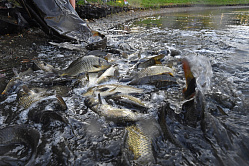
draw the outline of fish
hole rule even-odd
[[[27,85],[23,85],[22,87],[22,91],[19,92],[17,97],[18,99],[19,105],[23,106],[26,109],[32,104],[38,101],[43,97],[46,95],[47,90],[42,88],[37,88],[29,89]]]
[[[13,125],[5,127],[0,129],[0,165],[11,165],[15,162],[15,165],[25,165],[30,166],[35,164],[35,157],[37,152],[37,148],[40,138],[40,133],[36,130],[25,125],[21,124],[22,125]],[[20,150],[16,152],[15,148],[22,145],[24,145],[26,150],[21,153],[26,153],[24,154],[20,154],[21,150]],[[31,153],[27,153],[28,149],[26,148],[31,149]],[[24,157],[19,157],[22,156],[25,155]],[[26,156],[29,155],[31,156]]]
[[[153,148],[153,143],[158,136],[160,136],[161,130],[159,125],[154,118],[148,117],[144,118],[142,118],[134,124],[133,124],[129,126],[125,127],[125,138],[123,154],[124,155],[131,153],[133,154],[131,160],[133,160],[134,165],[150,165],[154,163],[155,163],[155,158]]]
[[[139,94],[144,93],[144,90],[142,89],[133,87],[128,85],[116,84],[103,84],[105,85],[100,85],[89,88],[86,93],[83,94],[84,97],[91,96],[98,96],[96,95],[100,94],[100,96],[105,96],[112,95],[117,93],[128,94]]]
[[[34,60],[34,62],[38,68],[46,72],[58,73],[58,69],[56,69],[51,65],[43,61]]]
[[[164,58],[166,56],[162,54],[161,54],[153,57],[152,57],[149,59],[143,62],[141,62],[136,65],[138,69],[139,68],[145,68],[158,64],[162,64],[160,60]]]
[[[106,98],[108,103],[112,103],[108,100],[110,100],[116,103],[117,104],[130,108],[130,107],[132,108],[136,108],[140,110],[140,111],[142,110],[146,110],[147,108],[145,104],[138,98],[127,94],[114,94],[116,95],[111,95]]]
[[[168,74],[172,76],[174,76],[174,70],[171,68],[164,65],[154,65],[156,66],[152,66],[145,68],[144,68],[141,70],[137,72],[132,76],[129,78],[121,79],[120,82],[125,82],[129,81],[134,82],[138,81],[144,77],[159,75],[164,75]]]
[[[97,57],[92,55],[88,55],[80,58],[72,62],[69,66],[69,67],[62,71],[60,75],[63,76],[76,76],[80,74],[80,73],[91,72],[96,72],[100,71],[105,70],[111,66],[111,64],[104,59],[100,57]]]
[[[123,109],[111,106],[112,105],[102,103],[102,102],[99,98],[100,98],[100,94],[99,96],[98,99],[88,96],[90,97],[85,98],[85,105],[90,108],[90,109],[96,113],[101,116],[103,116],[108,120],[115,121],[113,122],[119,123],[130,122],[134,122],[138,120],[142,114],[136,113],[128,109]]]
[[[196,79],[193,75],[189,61],[185,58],[183,58],[182,61],[182,66],[184,71],[184,75],[186,80],[186,88],[183,89],[183,94],[186,99],[189,99],[193,97],[194,96],[195,96],[196,80]]]
[[[96,82],[98,84],[108,81],[112,78],[117,78],[119,76],[118,67],[119,66],[114,65],[110,67],[99,77],[98,78]]]
[[[22,81],[23,77],[32,73],[33,73],[33,71],[30,67],[29,69],[25,71],[18,74],[16,70],[14,68],[13,71],[15,73],[15,77],[14,77],[9,81],[4,90],[1,94],[3,95],[6,94],[10,93],[10,92],[15,90],[15,88],[16,90],[18,86],[22,84]]]
[[[155,85],[157,87],[163,87],[161,86],[168,87],[172,85],[177,85],[177,79],[169,74],[167,75],[157,75],[147,76],[140,78],[134,79],[128,84],[131,85],[146,85],[144,84]]]
[[[159,112],[158,118],[160,127],[161,127],[163,133],[164,139],[168,140],[172,143],[178,147],[182,148],[184,147],[182,143],[178,140],[175,137],[170,130],[170,129],[166,121],[167,113],[169,107],[169,103],[163,103],[163,105],[159,108],[158,112]]]
[[[155,65],[157,66],[153,66],[146,68],[145,68],[140,71],[135,75],[134,79],[136,79],[148,76],[157,75],[168,74],[174,76],[174,72],[173,69],[164,65]]]

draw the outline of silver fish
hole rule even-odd
[[[110,67],[110,65],[105,59],[91,55],[87,56],[85,56],[76,60],[70,64],[68,68],[61,72],[61,76],[69,75],[70,76],[76,76],[81,73],[88,72],[96,72],[104,70]]]
[[[134,122],[138,120],[141,116],[139,113],[136,113],[128,109],[122,109],[115,107],[112,106],[108,104],[102,104],[99,100],[94,98],[95,97],[87,97],[85,100],[85,104],[93,111],[98,114],[98,115],[103,116],[108,120],[110,120],[118,123],[129,122]]]
[[[82,95],[85,96],[97,96],[97,94],[100,94],[100,96],[106,96],[118,93],[127,94],[133,94],[142,93],[145,91],[142,89],[136,88],[131,86],[118,84],[104,84],[106,85],[101,85],[90,88],[89,88],[87,92]]]
[[[118,67],[116,66],[112,66],[106,70],[97,80],[97,84],[99,84],[107,81],[111,79],[112,78],[118,77],[119,73],[118,71]]]

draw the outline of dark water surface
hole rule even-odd
[[[147,85],[139,85],[135,87],[144,89],[144,93],[139,96],[148,108],[144,113],[147,120],[151,118],[151,126],[158,122],[158,113],[163,103],[167,103],[168,116],[165,118],[172,135],[184,146],[180,147],[159,135],[152,138],[153,152],[155,161],[154,165],[248,165],[249,161],[249,71],[249,8],[217,9],[212,9],[152,16],[132,21],[107,31],[108,46],[118,52],[110,51],[108,61],[118,65],[121,77],[133,72],[133,67],[139,59],[160,54],[167,54],[163,62],[168,65],[173,66],[181,90],[185,83],[182,68],[180,61],[184,57],[189,57],[194,75],[197,79],[197,89],[202,92],[205,98],[205,117],[203,121],[198,121],[194,127],[176,117],[182,113],[182,105],[187,100],[181,100],[181,91],[173,87],[165,89]],[[127,152],[124,147],[125,141],[125,125],[117,124],[98,115],[84,105],[85,98],[81,95],[96,84],[75,83],[77,78],[68,85],[60,88],[65,90],[69,86],[69,91],[62,95],[67,105],[67,110],[56,110],[53,104],[56,97],[55,94],[43,97],[39,102],[35,103],[28,108],[21,107],[17,101],[17,91],[1,97],[0,114],[0,121],[1,127],[16,124],[26,124],[40,132],[40,137],[36,156],[34,161],[35,165],[97,165],[101,166],[122,165],[128,162],[121,162]],[[13,75],[12,68],[16,67],[18,71],[26,70],[33,62],[24,60],[28,57],[42,60],[57,68],[64,69],[74,60],[85,55],[86,50],[74,51],[47,44],[47,38],[39,33],[41,38],[28,40],[33,46],[22,50],[21,43],[9,48],[12,41],[6,37],[2,37],[6,44],[1,43],[2,55],[10,55],[13,63],[1,58],[1,74],[5,74],[8,81]],[[50,119],[49,124],[47,121],[37,122],[28,116],[29,112],[45,111],[55,111],[65,119],[64,121],[57,117],[48,117],[56,114],[44,114],[45,118]],[[26,84],[25,80],[32,86],[41,84],[31,82],[42,82],[48,75],[44,72],[37,70],[34,75],[26,77],[22,84]],[[11,54],[11,49],[18,48],[20,54],[16,55]],[[127,84],[120,83],[116,79],[106,83]],[[16,151],[23,155],[23,151],[14,149],[12,153]],[[39,88],[48,89],[52,86],[43,86]],[[149,127],[145,133],[151,133]],[[203,130],[201,123],[205,124]]]

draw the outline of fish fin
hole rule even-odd
[[[222,107],[218,106],[217,107],[218,111],[223,115],[227,115],[228,117],[228,114],[224,111]]]
[[[56,97],[59,102],[61,107],[62,107],[63,110],[66,110],[67,108],[67,106],[64,100],[61,96],[57,94]]]
[[[3,95],[7,94],[5,89],[1,94],[2,95]]]
[[[99,32],[93,30],[91,31],[94,37],[96,36],[100,36],[102,38],[106,37]]]

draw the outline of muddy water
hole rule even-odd
[[[215,9],[157,15],[136,20],[111,29],[106,30],[109,47],[117,52],[110,51],[110,61],[118,65],[122,77],[132,73],[132,68],[140,58],[144,58],[162,53],[166,55],[164,63],[174,67],[181,89],[185,83],[182,68],[180,61],[184,57],[190,57],[195,75],[197,79],[197,88],[205,95],[205,133],[198,121],[196,127],[191,127],[172,115],[181,113],[180,91],[174,88],[158,89],[153,86],[136,86],[146,91],[140,98],[149,107],[144,116],[158,120],[158,112],[163,103],[168,103],[169,115],[166,119],[170,131],[183,146],[180,147],[160,136],[153,140],[153,148],[155,159],[155,165],[249,165],[249,160],[248,156],[249,152],[248,132],[249,122],[248,116],[249,100],[248,84],[249,80],[249,33],[249,8],[229,9]],[[121,165],[128,162],[122,162],[123,156],[127,153],[124,149],[125,125],[118,125],[96,114],[85,106],[82,94],[90,87],[86,84],[69,84],[70,90],[63,97],[69,109],[63,111],[54,109],[70,123],[68,124],[56,118],[52,118],[48,123],[39,123],[29,119],[27,112],[41,110],[52,110],[55,94],[48,97],[26,109],[17,104],[17,91],[1,98],[0,115],[1,113],[0,123],[2,127],[12,124],[25,124],[39,131],[41,136],[35,161],[35,165]],[[14,55],[9,48],[9,43],[0,45],[5,48],[3,54],[10,54],[15,64],[2,62],[1,74],[6,74],[8,80],[13,76],[12,68],[16,66],[19,72],[26,69],[33,63],[23,60],[27,54],[31,60],[33,58],[42,60],[62,70],[78,57],[83,56],[87,50],[73,51],[48,44],[45,36],[40,35],[40,39],[34,38],[29,41],[31,45],[23,50],[19,45],[19,55]],[[35,75],[30,76],[34,82],[41,82],[49,75],[38,70]],[[10,40],[4,36],[5,42],[15,42]],[[115,80],[110,83],[116,83],[119,81]],[[46,86],[41,88],[51,88]]]

